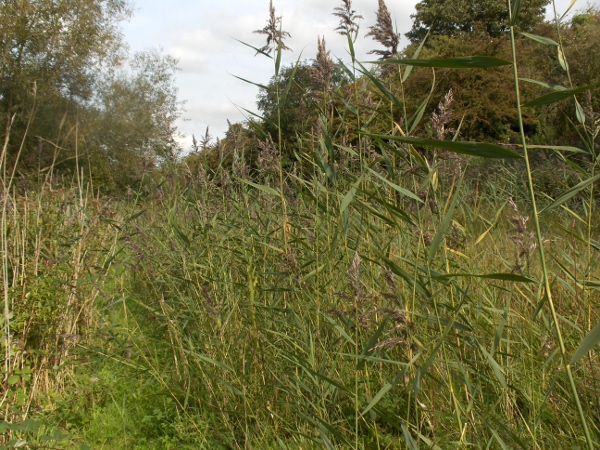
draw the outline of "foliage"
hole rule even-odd
[[[166,161],[174,162],[179,157],[179,146],[175,140],[176,134],[174,123],[180,114],[181,104],[177,98],[177,91],[174,87],[174,78],[177,71],[177,60],[153,50],[135,54],[130,64],[130,70],[123,69],[115,71],[99,85],[96,100],[87,112],[82,133],[86,143],[84,157],[90,160],[93,176],[105,190],[111,189],[122,192],[129,186],[138,184],[143,176],[155,170],[158,166]]]
[[[40,118],[31,125],[30,140],[58,129],[64,113],[73,113],[76,105],[92,98],[94,90],[95,74],[101,66],[117,63],[120,57],[120,37],[116,25],[130,14],[128,3],[121,0],[74,0],[57,2],[52,0],[28,0],[22,2],[2,1],[0,14],[2,25],[0,29],[0,41],[2,48],[0,115],[3,124],[2,141],[6,138],[10,130],[19,137],[24,135],[29,119],[35,115]],[[20,143],[14,136],[11,151],[13,159]]]
[[[551,84],[568,87],[593,86],[592,90],[580,97],[580,102],[584,109],[587,117],[586,126],[591,134],[597,133],[600,107],[600,97],[598,93],[598,86],[600,82],[600,65],[597,58],[590,58],[590,55],[598,54],[600,50],[600,12],[596,9],[590,9],[574,16],[570,21],[560,27],[562,44],[570,62],[568,77],[557,60],[552,64],[547,64],[548,72],[543,75]],[[547,141],[559,139],[562,143],[577,146],[583,146],[581,136],[573,127],[573,123],[577,122],[576,106],[572,100],[567,100],[551,107],[543,115],[544,131]],[[539,65],[553,58],[556,51],[553,47],[540,50],[534,63]]]
[[[319,76],[327,67],[327,62],[322,58],[319,64],[318,60],[311,64],[303,62],[282,68],[279,80],[272,78],[266,89],[261,89],[258,96],[257,105],[262,114],[264,131],[275,138],[279,129],[283,138],[283,152],[287,167],[294,158],[294,150],[298,148],[298,141],[318,131],[318,119],[321,114],[327,115],[327,107],[323,100],[331,96],[327,92],[338,88],[347,82],[347,78],[340,64],[331,63],[329,80],[324,80]],[[278,97],[276,89],[277,82],[286,88],[287,94],[283,100]],[[278,128],[277,113],[280,117],[280,127]]]
[[[451,89],[454,94],[453,111],[455,128],[461,123],[460,131],[461,139],[470,140],[490,140],[504,142],[512,142],[518,131],[517,115],[514,109],[515,97],[510,81],[511,67],[501,67],[478,70],[435,69],[435,74],[431,69],[421,68],[414,68],[415,75],[408,79],[404,84],[409,111],[415,111],[431,89],[435,82],[435,90],[426,111],[430,114],[434,108]],[[468,38],[440,36],[434,36],[428,40],[428,44],[421,53],[421,58],[450,58],[473,54],[507,59],[510,54],[510,47],[506,39],[472,36]],[[520,40],[518,44],[520,53],[525,60],[533,56],[536,50],[528,41]],[[535,115],[529,113],[525,118],[528,136],[537,133],[537,124]],[[526,86],[524,96],[534,91],[533,86]],[[404,53],[410,54],[413,48],[409,47]]]
[[[497,38],[505,34],[509,26],[509,14],[506,3],[502,0],[478,0],[474,1],[464,0],[449,2],[445,0],[423,0],[416,4],[416,13],[410,16],[413,20],[413,27],[406,35],[412,43],[417,43],[423,40],[428,31],[434,35],[457,36],[466,34],[470,35],[475,34]],[[550,0],[535,0],[521,3],[517,24],[521,30],[527,31],[543,21],[544,11]]]
[[[117,24],[131,15],[129,3],[119,0],[67,0],[59,2],[47,0],[32,0],[23,2],[2,1],[0,41],[3,49],[1,71],[0,119],[2,123],[1,140],[7,143],[7,164],[24,172],[56,170],[71,172],[78,170],[76,161],[94,175],[106,190],[119,189],[139,182],[142,174],[166,158],[173,159],[176,155],[174,122],[182,109],[173,86],[176,61],[151,50],[128,59]],[[129,73],[122,68],[130,63]]]

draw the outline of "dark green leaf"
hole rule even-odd
[[[373,135],[367,134],[368,136],[379,139],[397,141],[409,144],[430,148],[435,148],[461,154],[465,154],[487,158],[522,158],[522,156],[510,150],[491,143],[455,141],[443,141],[428,139],[386,135]]]
[[[522,35],[540,43],[547,45],[558,47],[559,45],[557,42],[549,38],[537,35],[524,32],[520,32]]]
[[[467,56],[465,57],[460,57],[444,59],[403,59],[380,61],[374,61],[371,63],[378,64],[401,65],[436,68],[454,68],[458,69],[471,68],[489,68],[509,65],[513,64],[506,60],[494,57],[480,56]]]
[[[456,277],[470,277],[488,279],[507,281],[526,283],[537,283],[537,281],[531,278],[520,275],[509,273],[478,274],[458,273],[451,274],[446,274],[433,277],[433,278],[438,279],[444,279]]]
[[[584,92],[592,88],[592,86],[584,86],[584,87],[568,89],[561,90],[557,92],[553,92],[543,95],[524,104],[523,107],[534,107],[546,105],[558,102],[571,97],[574,95]]]
[[[600,323],[598,323],[583,340],[573,355],[569,362],[569,366],[575,364],[580,358],[584,356],[596,346],[600,341]]]

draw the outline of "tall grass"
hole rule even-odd
[[[170,165],[127,199],[111,200],[95,197],[79,171],[70,188],[43,182],[31,194],[5,182],[3,202],[3,274],[5,306],[4,371],[2,446],[39,445],[57,429],[72,433],[54,438],[59,444],[95,448],[345,448],[368,449],[421,448],[565,448],[598,446],[600,407],[598,343],[599,232],[596,216],[597,136],[585,129],[585,110],[579,125],[586,140],[587,163],[577,165],[565,156],[562,168],[576,184],[558,188],[558,194],[539,191],[525,136],[518,151],[488,144],[460,142],[460,134],[447,131],[452,102],[450,93],[432,118],[437,139],[406,136],[424,117],[422,109],[400,127],[390,112],[355,104],[342,114],[340,130],[351,129],[360,139],[350,143],[324,122],[320,132],[302,142],[297,174],[283,174],[280,137],[264,141],[260,179],[250,178],[242,150],[231,146],[232,168],[201,169],[184,178]],[[373,71],[365,71],[352,96],[357,103],[367,91],[385,98],[393,108],[404,104]],[[482,58],[419,62],[430,68],[480,65],[497,66],[506,62]],[[371,111],[400,132],[370,131],[361,111]],[[410,61],[383,61],[404,69],[403,79],[410,75]],[[513,83],[518,97],[520,79],[515,54]],[[273,52],[277,76],[282,43]],[[338,10],[354,16],[350,1]],[[528,195],[524,195],[519,172],[527,179]],[[491,169],[480,157],[499,159]],[[346,30],[352,52],[354,28]],[[278,23],[271,3],[271,22]]]

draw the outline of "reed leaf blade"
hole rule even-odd
[[[584,356],[588,354],[600,341],[600,323],[598,323],[588,334],[582,341],[573,355],[569,362],[569,365],[574,365],[580,359]]]
[[[466,69],[470,69],[491,68],[511,65],[512,63],[506,60],[499,58],[483,56],[468,56],[462,57],[439,59],[401,59],[381,61],[370,61],[374,64],[391,65],[403,65],[420,67],[439,68]]]

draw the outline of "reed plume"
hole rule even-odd
[[[284,39],[292,36],[288,32],[281,30],[281,24],[282,18],[276,16],[276,12],[272,0],[271,0],[269,8],[269,18],[266,25],[263,29],[254,31],[254,33],[266,35],[266,43],[256,54],[261,53],[269,53],[274,48],[280,48],[283,50],[292,50],[283,43]]]
[[[395,31],[394,28],[391,16],[384,0],[379,0],[379,7],[377,13],[377,20],[374,26],[369,27],[370,30],[365,37],[371,37],[385,47],[385,50],[372,50],[367,53],[374,54],[380,55],[380,60],[385,60],[395,57],[398,51],[398,47],[400,40],[400,34]]]
[[[342,6],[336,7],[332,14],[340,19],[339,26],[334,30],[343,35],[348,35],[355,38],[358,34],[359,28],[358,20],[364,18],[360,15],[356,14],[356,11],[352,9],[352,4],[351,0],[342,0]]]
[[[446,134],[457,131],[451,128],[447,128],[446,125],[452,120],[452,110],[450,107],[453,100],[453,91],[451,88],[445,96],[443,101],[440,102],[438,106],[438,112],[434,112],[432,115],[432,126],[436,134],[437,140],[444,140]]]
[[[318,50],[317,55],[311,67],[311,77],[316,86],[318,86],[318,92],[315,92],[315,97],[319,100],[325,100],[332,89],[333,66],[333,62],[330,56],[330,52],[326,48],[325,38],[318,37]]]
[[[515,263],[512,269],[513,273],[519,272],[525,265],[525,261],[523,259],[527,260],[529,256],[538,246],[533,232],[527,230],[527,224],[529,217],[521,214],[516,204],[512,198],[510,198],[509,202],[515,214],[515,215],[509,218],[509,222],[513,225],[509,239],[514,242],[517,247],[517,251],[515,257]]]

